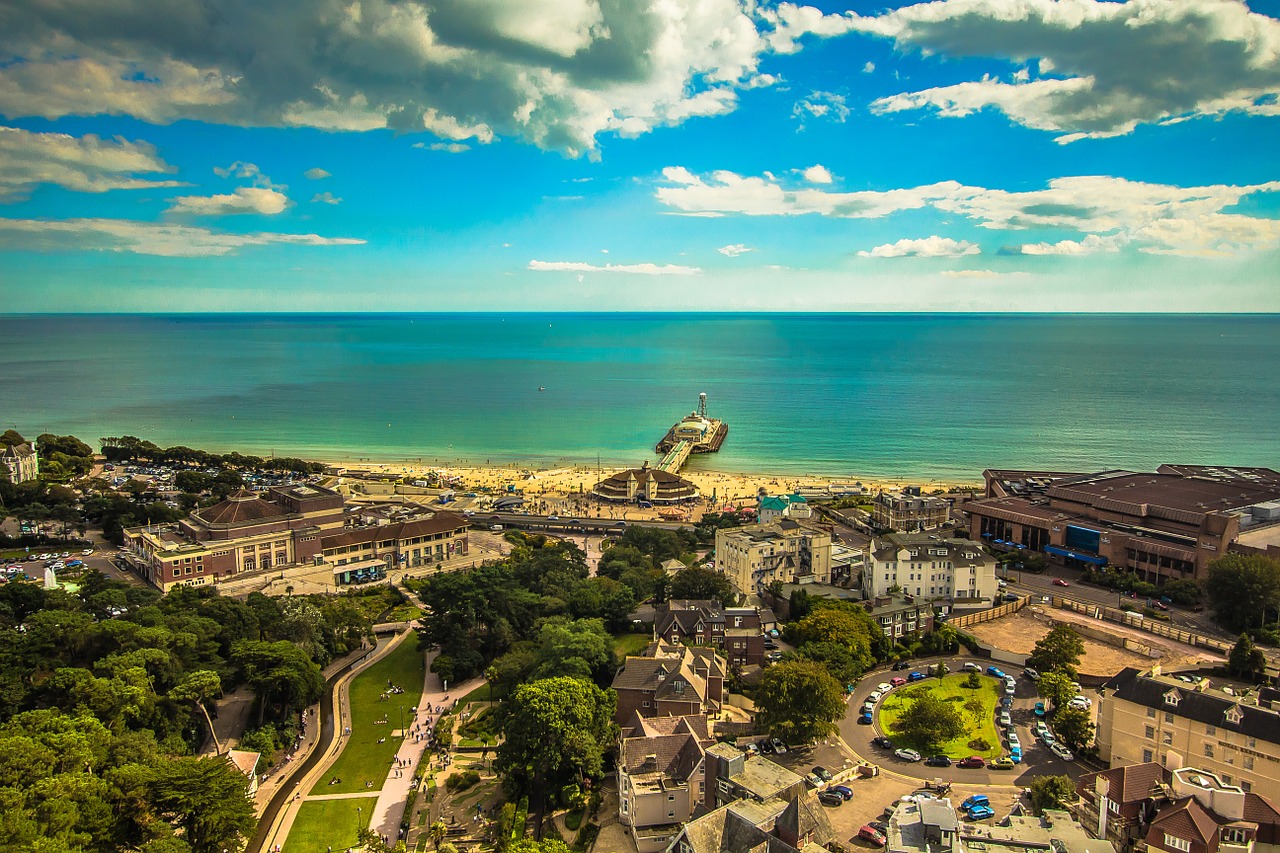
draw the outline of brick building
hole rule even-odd
[[[724,680],[728,669],[724,660],[714,649],[705,647],[675,646],[659,641],[652,643],[640,656],[627,656],[622,667],[615,675],[611,686],[617,695],[616,721],[621,725],[625,724],[636,714],[642,717],[717,714],[724,699]]]
[[[721,651],[731,666],[763,665],[765,632],[776,624],[772,611],[753,607],[725,608],[715,600],[673,600],[657,607],[654,628],[655,637],[670,645],[686,644],[709,645]]]

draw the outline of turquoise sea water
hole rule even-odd
[[[1280,466],[1280,316],[1253,316],[448,314],[442,315],[335,315],[13,316],[0,318],[0,422],[25,434],[73,433],[95,445],[100,436],[131,434],[169,445],[330,458],[502,461],[551,466],[571,461],[638,462],[706,390],[711,414],[731,424],[722,452],[693,459],[692,466],[727,470],[892,478],[977,480],[986,466],[1092,470],[1176,462]]]

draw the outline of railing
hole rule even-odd
[[[1145,617],[1141,614],[1055,595],[1051,599],[1052,606],[1085,614],[1093,618],[1118,624],[1195,647],[1210,649],[1222,654],[1229,654],[1234,645],[1230,642],[1207,636],[1163,622]]]

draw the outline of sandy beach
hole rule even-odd
[[[349,472],[360,471],[397,477],[422,478],[433,472],[443,479],[456,478],[455,488],[504,490],[511,485],[525,494],[553,501],[580,494],[588,494],[598,481],[624,469],[619,466],[598,468],[588,465],[538,469],[511,465],[472,466],[468,465],[423,465],[410,462],[378,463],[367,461],[347,461],[332,464]],[[688,467],[680,474],[696,485],[710,508],[724,509],[754,503],[761,491],[770,495],[788,494],[809,489],[825,489],[830,486],[862,488],[869,496],[881,491],[894,491],[907,486],[920,486],[925,493],[983,489],[981,483],[892,481],[778,474],[744,474]]]

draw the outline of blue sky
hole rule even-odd
[[[17,0],[0,12],[0,284],[8,311],[439,310],[1280,311],[1280,3],[1218,0],[949,0],[913,5],[753,3],[730,0],[344,0],[267,4],[227,0],[139,0],[133,3]]]

